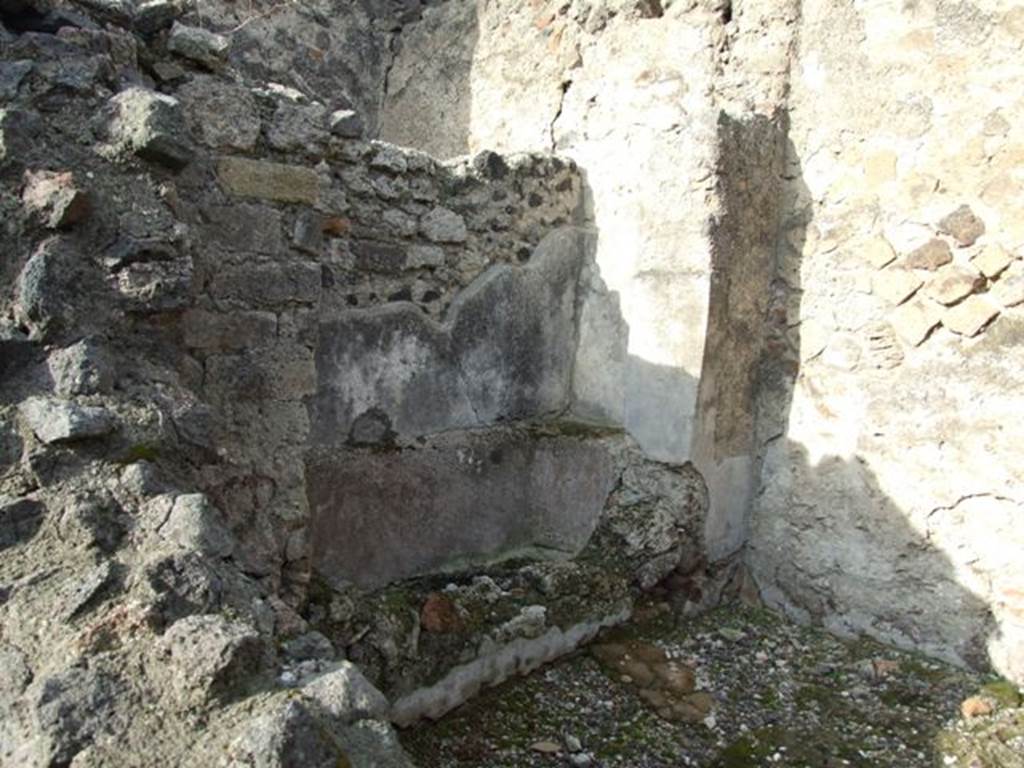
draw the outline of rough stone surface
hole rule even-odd
[[[972,258],[971,264],[988,278],[995,279],[1013,262],[1013,258],[1005,249],[998,245],[989,245]]]
[[[313,171],[304,167],[231,157],[222,159],[218,164],[218,176],[221,182],[229,193],[241,196],[282,202],[315,203],[318,197],[318,177]]]
[[[230,47],[230,39],[205,29],[184,25],[176,21],[171,28],[167,43],[168,49],[174,53],[209,68],[214,68],[220,65],[224,60]]]
[[[81,395],[108,394],[113,386],[114,374],[109,356],[100,341],[95,339],[85,339],[70,346],[56,351],[47,358],[48,368],[54,384],[54,391],[59,395],[66,397]]]
[[[934,300],[946,305],[955,304],[984,286],[984,278],[972,267],[953,265],[947,265],[939,270],[928,282],[925,288],[925,293]]]
[[[219,615],[202,615],[183,618],[171,625],[161,640],[163,652],[169,656],[170,684],[174,687],[176,694],[186,700],[198,696],[200,700],[208,696],[227,696],[233,692],[233,687],[250,675],[258,663],[262,649],[259,634],[245,624],[229,621]]]
[[[941,322],[942,316],[941,308],[926,299],[918,299],[901,306],[890,315],[890,321],[897,334],[907,343],[914,346],[921,344],[935,327]]]
[[[872,277],[872,289],[874,293],[893,305],[899,305],[914,295],[924,282],[915,272],[905,269],[890,269],[878,273]]]
[[[88,196],[83,190],[76,188],[72,172],[57,172],[41,171],[36,173],[28,172],[22,198],[24,204],[29,211],[40,218],[44,225],[53,229],[67,228],[83,220],[91,210]]]
[[[909,269],[924,269],[934,271],[951,262],[953,257],[949,246],[944,240],[932,239],[914,250],[906,256],[903,263]]]
[[[968,205],[962,205],[941,219],[938,224],[940,231],[953,237],[961,248],[972,245],[975,241],[985,233],[985,224],[973,211]]]
[[[131,87],[113,97],[110,103],[112,117],[109,132],[116,147],[132,151],[144,159],[153,161],[174,169],[183,168],[191,159],[194,153],[184,140],[184,124],[178,100],[173,97],[138,87]]]
[[[943,314],[942,321],[943,325],[953,331],[964,336],[974,336],[999,313],[999,308],[982,296],[971,296],[967,300],[948,310]]]
[[[580,551],[597,525],[606,498],[614,480],[613,461],[604,447],[580,445],[566,439],[532,440],[526,435],[483,437],[453,434],[433,439],[419,449],[388,454],[370,453],[314,456],[307,464],[306,475],[313,526],[313,557],[316,568],[326,579],[351,581],[364,586],[379,586],[400,578],[520,556],[566,558]],[[398,550],[404,553],[400,559],[390,554]]]
[[[392,730],[376,718],[343,722],[301,692],[304,682],[329,669],[329,645],[397,703],[393,717],[440,714],[507,676],[533,670],[626,618],[640,593],[654,591],[688,616],[736,593],[846,634],[864,634],[1022,679],[1020,430],[1021,116],[1005,85],[1019,80],[1020,14],[990,1],[865,10],[859,3],[717,2],[420,3],[415,0],[281,3],[262,9],[246,3],[88,0],[71,5],[8,3],[0,9],[0,286],[0,633],[11,680],[0,706],[0,763],[18,765],[184,764],[405,764]],[[714,720],[720,711],[703,698],[672,703],[671,718]],[[906,286],[886,299],[885,275],[929,282],[946,305]],[[657,662],[644,658],[630,669],[656,695]],[[942,278],[974,268],[970,294]],[[90,215],[77,217],[72,188],[90,195]],[[191,663],[205,636],[219,647]],[[192,637],[180,622],[212,623]]]
[[[74,404],[45,398],[37,397],[26,401],[21,405],[19,410],[21,417],[26,425],[38,439],[48,444],[74,441],[106,435],[114,429],[115,425],[110,413],[102,408]]]
[[[342,661],[309,681],[304,682],[300,690],[303,696],[315,702],[325,711],[342,723],[346,724],[363,719],[385,719],[390,705],[384,695],[371,684],[351,662]]]

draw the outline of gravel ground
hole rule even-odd
[[[543,670],[492,689],[437,722],[423,724],[402,733],[403,744],[421,768],[576,766],[639,768],[785,766],[812,768],[859,766],[990,768],[1024,768],[1024,712],[1016,686],[864,640],[845,642],[816,629],[794,625],[764,611],[732,606],[677,623],[665,606],[652,605],[639,612],[645,619],[603,635],[595,645]],[[647,658],[653,648],[668,668],[688,667],[693,673],[689,703],[670,708],[640,687],[635,675],[623,674],[624,666],[637,661],[631,655],[610,664],[608,649],[624,649]],[[972,717],[960,716],[965,705]]]

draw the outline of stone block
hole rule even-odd
[[[16,109],[0,109],[0,162],[10,161],[19,162],[25,157],[35,141],[41,127],[39,115],[34,112]]]
[[[103,436],[114,430],[115,422],[107,410],[103,408],[78,405],[49,398],[33,397],[23,402],[19,407],[19,415],[28,428],[45,444],[56,444]]]
[[[232,299],[256,306],[274,306],[298,303],[315,303],[320,295],[322,278],[320,265],[301,262],[286,264],[272,264],[231,269],[215,274],[209,288],[210,295],[216,299]]]
[[[225,190],[231,194],[280,202],[313,204],[317,201],[319,193],[319,179],[314,170],[305,167],[234,157],[225,157],[218,162],[218,177]]]
[[[220,615],[209,614],[185,617],[173,623],[161,639],[162,650],[169,658],[170,685],[180,700],[201,702],[230,694],[233,687],[258,669],[263,648],[259,634],[247,624],[229,620]]]
[[[353,663],[346,661],[340,661],[328,670],[304,683],[300,689],[301,694],[306,698],[316,702],[320,708],[340,722],[347,723],[368,718],[386,718],[389,708],[389,703],[383,694],[370,683]]]
[[[462,217],[453,211],[439,206],[434,208],[423,217],[420,223],[420,231],[425,237],[434,242],[443,243],[464,243],[467,238],[467,231],[465,223]]]
[[[175,19],[188,11],[189,4],[180,0],[143,0],[135,7],[132,20],[134,29],[145,35],[152,34],[171,25]]]
[[[184,25],[175,21],[171,29],[167,42],[167,48],[173,53],[210,69],[218,68],[225,62],[230,45],[230,38],[201,28]]]
[[[861,253],[867,262],[877,269],[883,268],[895,260],[896,255],[892,247],[886,239],[882,237],[876,237],[866,242],[863,246]]]
[[[915,272],[907,269],[887,269],[872,275],[872,292],[892,305],[897,305],[901,304],[914,295],[924,282]]]
[[[164,540],[169,541],[186,550],[199,552],[209,557],[228,557],[234,549],[234,540],[221,522],[219,511],[212,505],[204,494],[195,494],[183,494],[175,497],[170,511],[158,530],[159,536]]]
[[[977,335],[987,324],[999,314],[999,308],[985,297],[974,295],[957,305],[947,310],[942,317],[942,324],[955,333],[969,337]]]
[[[908,254],[904,260],[904,266],[913,269],[924,269],[933,271],[952,261],[952,253],[948,244],[943,240],[935,238],[929,241]]]
[[[1012,274],[1004,274],[991,290],[989,294],[1005,307],[1013,307],[1024,303],[1024,272]]]
[[[274,114],[267,132],[267,139],[270,146],[284,152],[300,152],[308,154],[320,154],[327,137],[327,119],[326,110],[321,104],[299,104],[284,100],[278,106]]]
[[[979,253],[973,257],[971,263],[986,277],[991,279],[999,276],[1013,261],[1013,257],[1003,248],[995,243],[987,246]]]
[[[375,143],[376,149],[370,160],[370,166],[376,169],[388,171],[397,174],[405,173],[408,169],[408,160],[404,151],[397,147],[389,144],[381,143]]]
[[[907,343],[913,346],[919,345],[927,338],[930,333],[942,321],[942,311],[940,307],[929,300],[918,297],[898,307],[890,316],[890,321],[898,336]]]
[[[112,111],[109,133],[115,146],[132,151],[144,159],[159,163],[175,170],[184,167],[192,158],[193,152],[184,139],[185,127],[178,100],[170,96],[138,87],[130,87],[110,99]]]
[[[66,348],[55,351],[47,359],[48,368],[54,383],[54,390],[57,394],[65,397],[109,393],[113,384],[113,371],[109,357],[99,342],[94,339],[86,339]]]
[[[41,765],[70,765],[75,757],[93,742],[94,738],[102,733],[115,711],[116,703],[125,693],[110,675],[82,666],[73,666],[32,683],[27,692],[27,704],[38,734],[34,752]]]
[[[203,225],[202,234],[205,241],[236,252],[247,253],[260,253],[274,255],[280,253],[284,247],[282,235],[282,215],[277,209],[266,205],[241,203],[232,205],[216,206],[209,206],[202,212],[207,222]]]
[[[91,208],[88,194],[76,187],[72,172],[53,172],[45,171],[26,172],[22,201],[27,211],[40,220],[45,227],[53,229],[61,229],[69,227],[83,220],[89,213]]]
[[[387,274],[398,274],[406,268],[407,258],[405,247],[401,245],[369,240],[358,240],[352,242],[350,247],[355,259],[355,264],[358,270]]]
[[[951,264],[943,267],[931,278],[925,287],[926,294],[931,298],[945,305],[955,304],[984,286],[986,280],[975,269],[957,264]]]
[[[215,149],[227,148],[251,151],[259,137],[261,124],[254,98],[248,89],[237,83],[227,82],[221,78],[209,75],[197,75],[176,92],[183,105],[186,121],[193,135],[204,144]]]
[[[444,265],[445,261],[445,252],[440,246],[432,246],[418,245],[416,246],[410,246],[407,251],[407,266],[411,269],[429,267],[440,267]]]
[[[348,109],[341,109],[334,112],[330,115],[329,122],[330,130],[332,134],[345,138],[359,138],[363,135],[364,129],[364,125],[362,120],[356,112]]]
[[[324,216],[308,209],[297,216],[294,225],[292,239],[292,245],[299,250],[314,255],[318,255],[322,252],[324,243]]]
[[[238,355],[213,355],[207,359],[207,391],[223,400],[235,402],[284,401],[297,401],[315,393],[316,375],[311,351],[303,346],[286,344]],[[268,418],[263,426],[270,428],[279,428]],[[282,409],[278,408],[276,415],[280,415]]]
[[[968,205],[961,205],[955,210],[945,216],[938,223],[939,231],[954,238],[960,247],[971,246],[985,231],[984,222],[976,215]]]
[[[350,580],[361,586],[372,587],[423,574],[498,561],[510,557],[566,558],[580,551],[594,532],[616,475],[610,453],[601,445],[568,438],[539,439],[525,433],[467,433],[441,435],[418,448],[396,452],[318,452],[307,461],[306,476],[311,517],[314,567],[328,579]]]
[[[21,84],[24,79],[31,71],[34,66],[32,60],[0,61],[0,101],[9,101],[16,97]]]
[[[245,311],[234,313],[220,313],[197,309],[190,309],[182,316],[182,323],[184,342],[187,347],[193,348],[215,350],[241,349],[261,346],[276,339],[277,331],[277,317],[273,312]]]

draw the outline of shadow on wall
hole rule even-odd
[[[987,648],[999,635],[990,607],[959,580],[953,560],[913,526],[906,513],[883,490],[867,462],[857,455],[825,455],[814,464],[807,447],[788,437],[795,388],[808,385],[802,362],[801,324],[802,258],[812,220],[812,203],[793,144],[786,136],[782,117],[784,165],[776,192],[780,205],[774,257],[774,277],[765,301],[765,325],[760,357],[739,381],[752,389],[755,419],[750,432],[754,459],[752,493],[744,526],[747,559],[767,605],[781,610],[797,621],[819,623],[843,637],[865,634],[906,649],[913,649],[956,664],[989,667]],[[727,317],[725,339],[735,339],[747,329],[733,320],[732,292],[726,291],[724,307],[713,288],[711,317]],[[708,393],[713,401],[736,396],[727,385]],[[712,376],[734,368],[709,362]],[[741,268],[730,281],[748,279]],[[828,418],[826,403],[819,401],[823,419]],[[713,322],[708,334],[717,333]],[[743,194],[733,202],[743,203]]]
[[[807,449],[787,437],[794,388],[801,379],[801,257],[813,211],[798,158],[788,138],[785,114],[723,119],[719,126],[719,193],[725,209],[714,224],[708,318],[691,456],[707,481],[712,501],[705,534],[711,560],[726,559],[745,550],[770,604],[799,619],[819,621],[842,633],[861,632],[949,659],[984,663],[984,638],[994,630],[988,606],[957,580],[956,565],[912,526],[905,512],[884,495],[868,466],[852,454],[809,463]],[[382,123],[389,127],[387,139],[448,157],[468,151],[472,100],[471,77],[479,34],[476,2],[458,3],[459,14],[425,12],[423,21],[402,33],[408,45],[434,50],[421,42],[433,35],[461,42],[430,61],[399,60],[392,70]],[[668,433],[677,429],[673,403],[687,403],[697,382],[684,371],[650,363],[630,354],[615,331],[622,314],[608,292],[600,302],[584,302],[574,379],[574,416],[585,422],[606,426],[631,423],[624,410],[659,403],[640,416]]]

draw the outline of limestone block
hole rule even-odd
[[[865,243],[861,251],[864,258],[874,267],[878,269],[883,268],[895,260],[896,255],[892,247],[886,239],[882,237],[876,237]]]
[[[315,256],[320,254],[323,248],[324,240],[324,217],[312,210],[306,210],[297,216],[294,225],[292,239],[292,244],[295,248]]]
[[[897,155],[891,150],[882,150],[866,157],[864,163],[865,181],[869,188],[874,188],[895,178]]]
[[[904,266],[913,269],[924,269],[933,271],[952,261],[952,253],[950,247],[943,239],[933,239],[908,254],[904,260]]]
[[[941,219],[938,224],[940,231],[953,237],[959,246],[964,247],[972,245],[985,231],[984,222],[966,205],[962,205]]]
[[[999,314],[999,308],[987,299],[981,296],[974,295],[957,305],[947,310],[942,317],[942,324],[957,334],[970,337],[976,335],[995,317]]]
[[[931,298],[945,305],[950,305],[954,304],[983,287],[985,283],[984,277],[979,274],[975,269],[957,264],[951,264],[943,267],[931,278],[925,288],[926,294]]]
[[[168,50],[178,55],[211,69],[219,67],[225,61],[230,45],[230,39],[226,37],[201,28],[184,25],[178,22],[174,22],[167,43]]]
[[[81,221],[89,214],[91,206],[87,193],[76,187],[72,172],[53,172],[45,171],[26,172],[26,182],[22,197],[22,201],[29,213],[35,216],[47,227],[53,229],[67,228]]]
[[[1012,274],[1005,274],[992,288],[990,295],[1005,307],[1014,307],[1024,302],[1024,272],[1019,272]]]
[[[115,146],[132,151],[144,159],[159,163],[173,169],[181,169],[192,159],[193,152],[184,140],[185,128],[178,100],[170,96],[138,87],[130,87],[110,99],[112,114],[109,132]]]
[[[225,190],[231,194],[274,201],[313,204],[317,201],[319,193],[319,177],[311,168],[235,157],[225,157],[218,162],[218,177]]]
[[[893,305],[899,305],[914,295],[924,282],[916,273],[908,269],[887,269],[872,275],[872,292]]]
[[[890,321],[897,334],[907,343],[913,346],[921,344],[942,319],[942,312],[939,306],[925,299],[916,298],[897,308],[890,316]]]
[[[987,246],[979,253],[972,258],[972,264],[988,278],[994,278],[1001,274],[1013,261],[1013,257],[1003,248],[995,243]]]
[[[370,167],[396,174],[405,173],[409,167],[409,163],[406,152],[398,147],[385,143],[375,143],[376,150],[370,160]]]
[[[49,444],[63,443],[106,435],[114,430],[115,424],[109,412],[103,408],[78,405],[49,398],[33,397],[23,402],[19,407],[20,416],[31,431],[43,442]]]

